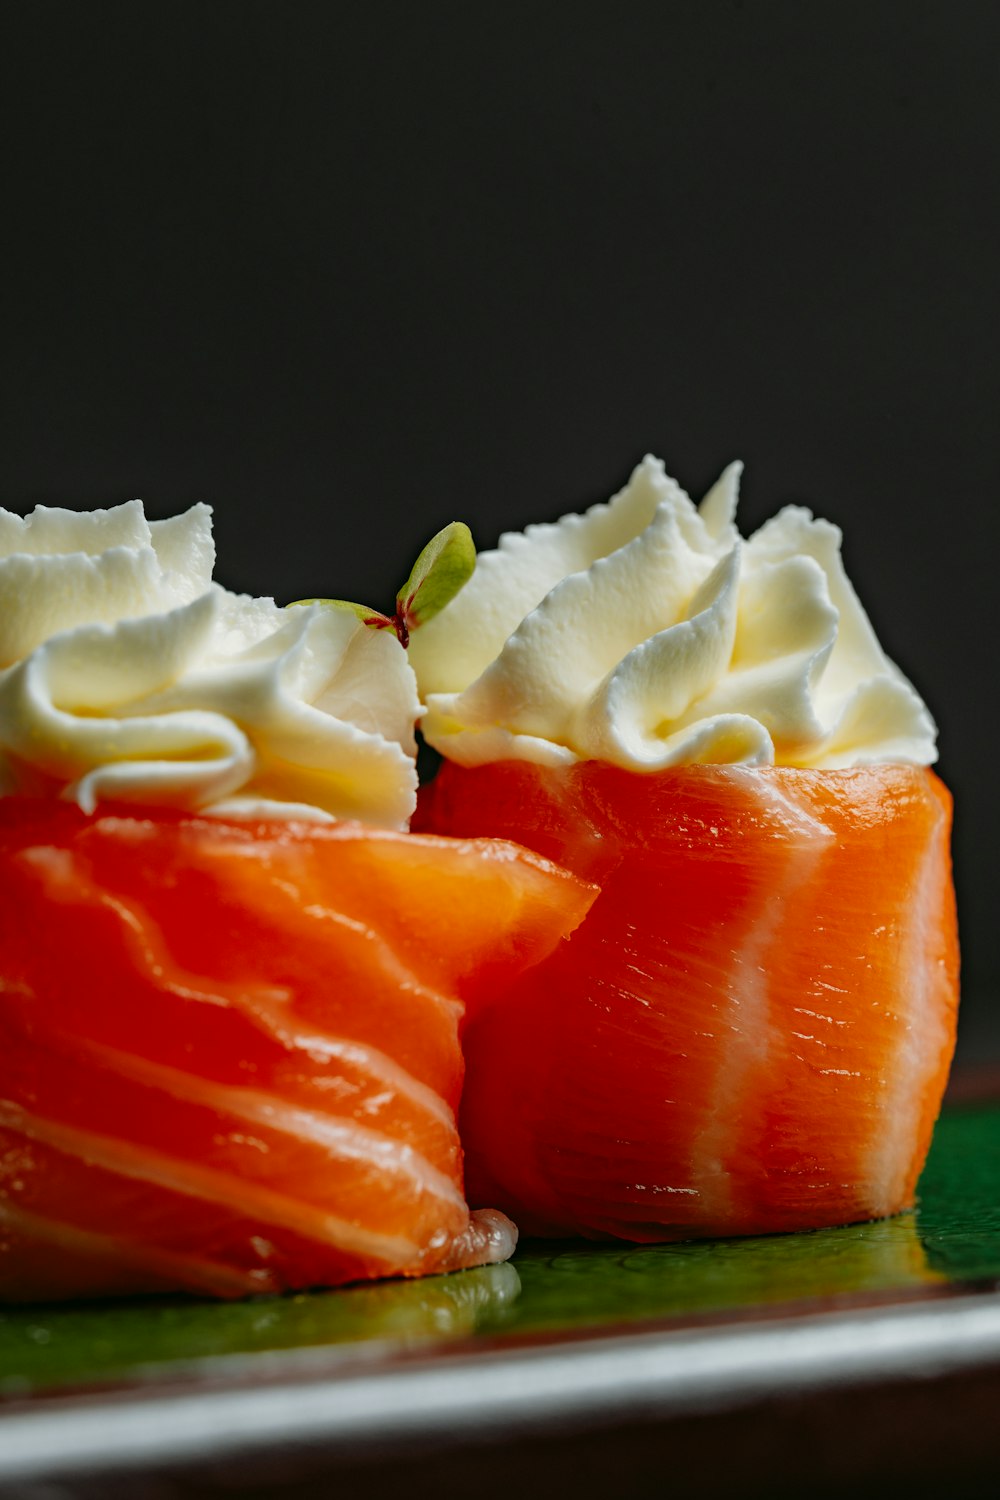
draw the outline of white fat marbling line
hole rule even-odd
[[[380,1085],[403,1097],[450,1132],[456,1131],[455,1113],[443,1098],[383,1051],[367,1044],[317,1031],[310,1026],[308,1030],[272,1028],[292,1049],[306,1053],[312,1060],[326,1064],[344,1063],[367,1075]]]
[[[314,1242],[377,1261],[391,1267],[413,1263],[422,1249],[405,1237],[380,1234],[247,1179],[136,1145],[131,1142],[55,1122],[22,1108],[18,1103],[0,1097],[0,1127],[111,1173],[188,1197],[220,1205],[241,1218],[258,1221],[263,1225],[288,1229]]]
[[[302,1051],[314,1061],[341,1060],[361,1069],[383,1086],[394,1090],[450,1130],[456,1129],[454,1112],[442,1097],[377,1047],[324,1032],[295,1015],[289,1007],[290,991],[281,987],[186,973],[170,954],[160,926],[138,902],[114,895],[97,885],[84,861],[69,850],[47,846],[32,846],[15,857],[42,882],[46,897],[63,903],[104,907],[120,922],[136,970],[166,992],[197,1003],[234,1008],[291,1051]],[[374,941],[394,983],[404,982],[415,998],[455,1016],[461,1009],[453,999],[422,984],[400,961],[382,936],[338,912],[322,908],[324,920],[336,916]]]
[[[747,1078],[765,1065],[776,1037],[769,1006],[770,972],[768,955],[788,917],[788,905],[796,890],[812,881],[823,858],[835,848],[836,835],[830,827],[783,792],[768,775],[734,766],[725,773],[740,782],[781,836],[786,856],[780,882],[766,893],[759,921],[734,956],[724,987],[730,1005],[719,1029],[730,1033],[713,1089],[709,1123],[695,1143],[691,1167],[705,1216],[723,1224],[732,1206],[731,1182],[726,1164],[734,1141],[747,1122],[734,1102],[741,1099]]]
[[[31,1244],[54,1247],[88,1260],[102,1262],[147,1274],[158,1281],[183,1286],[189,1290],[225,1297],[243,1297],[281,1291],[274,1273],[264,1267],[248,1271],[197,1256],[171,1251],[137,1241],[129,1236],[101,1234],[54,1218],[26,1211],[0,1198],[0,1226]]]
[[[175,1099],[211,1109],[219,1114],[224,1127],[226,1119],[262,1126],[292,1140],[321,1148],[333,1162],[358,1163],[374,1168],[382,1179],[403,1178],[415,1191],[447,1202],[464,1213],[467,1204],[455,1185],[413,1146],[349,1119],[306,1108],[259,1089],[223,1084],[99,1044],[89,1043],[80,1048],[104,1068],[138,1084],[166,1094]]]
[[[902,1199],[904,1182],[910,1168],[921,1115],[926,1107],[925,1090],[951,1040],[941,1017],[949,1012],[940,992],[949,986],[940,956],[933,951],[938,935],[938,920],[948,888],[947,821],[944,810],[937,806],[935,826],[923,855],[912,892],[904,910],[906,929],[899,958],[899,979],[892,997],[894,1005],[904,1013],[898,1019],[902,1029],[893,1059],[893,1071],[883,1100],[881,1128],[875,1133],[865,1175],[871,1186],[873,1211],[894,1212]]]

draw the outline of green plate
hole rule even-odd
[[[707,1316],[748,1317],[791,1305],[813,1308],[919,1298],[924,1288],[932,1295],[959,1283],[984,1283],[1000,1278],[1000,1106],[949,1110],[939,1123],[915,1212],[888,1221],[810,1233],[648,1247],[590,1245],[583,1242],[527,1242],[509,1264],[411,1282],[389,1282],[337,1291],[235,1303],[211,1303],[182,1298],[21,1308],[0,1312],[0,1396],[15,1401],[43,1392],[188,1380],[265,1352],[323,1349],[328,1359],[367,1360],[414,1347],[426,1352],[463,1341],[485,1348],[646,1325],[672,1326]]]

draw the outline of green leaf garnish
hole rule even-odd
[[[465,523],[454,521],[437,533],[420,553],[408,579],[396,596],[397,622],[401,623],[407,634],[437,615],[458,593],[475,571],[476,551],[470,530]]]
[[[348,611],[354,614],[368,626],[375,629],[395,628],[395,620],[369,607],[345,600],[322,598],[312,598],[291,601],[287,607],[304,607],[316,605]]]
[[[372,629],[393,629],[401,644],[407,647],[411,631],[437,615],[457,594],[474,572],[476,561],[475,546],[468,526],[456,520],[436,534],[420,553],[407,581],[397,594],[395,615],[390,617],[368,607],[345,600],[317,598],[292,601],[287,607],[316,605],[349,611]]]

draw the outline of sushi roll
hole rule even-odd
[[[480,556],[474,581],[412,644],[428,740],[445,758],[414,823],[427,832],[514,838],[602,887],[593,909],[569,942],[477,1016],[466,1037],[467,1075],[462,1121],[470,1201],[496,1203],[530,1233],[657,1240],[815,1228],[889,1215],[911,1206],[946,1081],[955,1038],[958,954],[949,844],[951,797],[933,771],[936,728],[918,693],[883,652],[842,566],[838,529],[790,506],[744,542],[734,526],[739,466],[732,466],[697,508],[651,457],[608,504],[502,538],[498,550]]]
[[[42,508],[26,519],[0,512],[0,1279],[0,1302],[179,1290],[226,1297],[452,1269],[506,1259],[517,1234],[503,1213],[467,1209],[456,1117],[463,1072],[460,1036],[465,1016],[579,923],[595,892],[538,855],[493,842],[412,837],[404,830],[415,800],[413,675],[399,640],[340,610],[290,609],[228,593],[211,581],[214,554],[207,508],[151,524],[138,503],[85,515]]]

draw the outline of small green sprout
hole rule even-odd
[[[391,617],[371,608],[344,600],[320,598],[293,601],[288,608],[320,604],[326,607],[351,611],[371,629],[393,629],[404,648],[408,645],[411,633],[439,613],[458,593],[474,572],[476,559],[475,546],[468,526],[456,520],[438,532],[421,551],[406,582],[397,594],[395,614]]]

